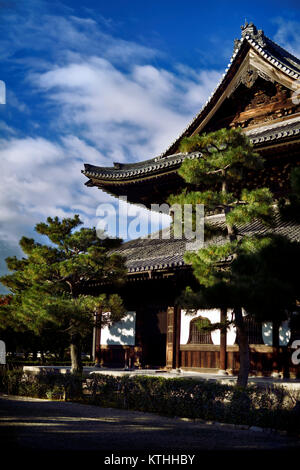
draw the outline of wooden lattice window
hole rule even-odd
[[[211,324],[210,320],[209,319],[205,317],[200,316],[198,317],[193,319],[190,323],[190,328],[189,335],[188,344],[213,344],[210,331],[201,330],[201,327],[207,326]]]

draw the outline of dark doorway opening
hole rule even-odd
[[[139,332],[140,342],[142,345],[142,361],[144,367],[164,367],[166,364],[166,344],[167,322],[167,310],[156,305],[147,305],[139,310],[137,317],[137,331]]]

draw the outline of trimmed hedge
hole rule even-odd
[[[151,412],[156,412],[171,416],[183,416],[191,418],[203,417],[205,419],[211,419],[213,412],[217,412],[218,404],[222,403],[230,391],[231,387],[222,385],[216,382],[196,382],[192,379],[168,379],[160,377],[150,377],[146,376],[130,377],[115,377],[107,375],[94,375],[92,379],[87,379],[87,384],[91,394],[93,402],[98,404]]]
[[[82,395],[83,384],[84,380],[81,375],[71,374],[64,374],[42,373],[36,375],[24,374],[22,369],[17,368],[15,369],[2,369],[0,372],[0,392],[9,394],[32,397],[62,400],[73,399],[80,399]]]
[[[137,376],[113,377],[115,376],[93,374],[92,378],[86,380],[90,395],[90,402],[102,406],[106,406],[150,412],[154,412],[165,415],[221,422],[286,430],[300,433],[299,392],[292,392],[280,387],[273,387],[263,388],[255,386],[248,387],[244,390],[230,385],[221,384],[214,381],[197,381],[193,379],[177,378],[168,379],[160,377]]]
[[[300,397],[299,392],[292,392],[280,387],[272,387],[264,388],[256,386],[250,386],[245,389],[212,381],[201,381],[184,378],[172,378],[141,376],[127,376],[119,377],[108,375],[93,374],[88,378],[71,374],[56,374],[44,373],[37,375],[24,374],[21,369],[8,370],[3,368],[0,372],[0,391],[10,394],[61,400],[75,400],[95,405],[157,413],[168,416],[174,416],[236,424],[242,424],[289,431],[295,433],[300,433]]]

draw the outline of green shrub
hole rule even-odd
[[[281,387],[272,387],[264,388],[256,386],[250,386],[245,389],[212,381],[197,381],[193,379],[140,376],[125,376],[121,377],[108,375],[93,374],[84,380],[81,375],[44,373],[38,375],[24,374],[21,369],[6,370],[0,371],[0,390],[4,393],[59,400],[84,400],[89,403],[112,407],[158,413],[164,415],[256,426],[300,432],[300,397],[299,392],[291,392]]]
[[[48,398],[50,400],[64,400],[65,398],[65,387],[64,389],[63,385],[54,385],[52,389],[48,389],[46,392],[46,398]]]
[[[139,376],[134,377],[130,376],[118,377],[107,375],[92,374],[90,378],[86,380],[87,388],[90,393],[90,399],[92,403],[105,406],[159,413],[164,415],[223,422],[288,430],[300,432],[300,420],[294,409],[295,397],[290,397],[290,393],[283,388],[273,387],[266,389],[255,386],[245,389],[210,381],[198,381],[182,378],[168,379],[160,377]]]
[[[71,374],[61,374],[41,373],[37,375],[23,373],[23,369],[3,369],[0,374],[0,391],[4,393],[32,397],[54,399],[79,399],[82,395],[82,376]]]
[[[22,369],[17,369],[19,368],[9,370],[3,367],[0,371],[0,392],[8,394],[17,395],[19,394],[19,390],[21,379],[23,374]]]

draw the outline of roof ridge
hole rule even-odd
[[[288,51],[288,50],[284,48],[274,41],[267,36],[264,37],[274,46],[281,50],[281,51],[285,53],[290,57],[298,63],[300,67],[300,59],[296,56]]]
[[[294,69],[293,64],[285,65],[280,59],[275,57],[272,53],[272,51],[267,51],[267,42],[286,53],[292,57],[295,57],[264,34],[263,30],[257,30],[256,26],[252,23],[246,25],[241,27],[242,31],[242,35],[241,39],[235,39],[234,43],[235,45],[234,50],[227,67],[221,78],[213,91],[194,118],[190,121],[183,131],[168,147],[165,151],[160,154],[159,158],[165,157],[168,151],[182,138],[185,133],[204,111],[211,101],[211,100],[224,81],[227,76],[229,71],[233,65],[236,58],[242,49],[242,45],[246,42],[253,47],[265,58],[275,66],[288,75],[291,76],[290,70],[292,70],[292,77],[300,79],[300,59],[296,58],[299,63],[299,70]]]
[[[266,36],[262,30],[258,30],[253,23],[247,24],[242,29],[242,37],[235,40],[235,46],[229,63],[218,83],[213,91],[199,111],[187,125],[178,137],[170,144],[166,150],[156,157],[136,162],[124,163],[114,163],[114,167],[100,167],[88,164],[84,165],[85,169],[81,171],[86,177],[109,178],[112,182],[127,179],[134,177],[142,177],[157,173],[163,168],[170,172],[186,158],[196,158],[201,155],[198,151],[187,155],[181,152],[175,153],[176,147],[184,135],[187,135],[189,131],[193,132],[202,121],[202,117],[209,111],[209,106],[213,105],[212,100],[228,86],[228,78],[234,66],[240,66],[239,59],[244,59],[242,54],[246,54],[251,46],[265,60],[293,79],[300,79],[300,59],[296,58],[295,66],[289,62],[289,58],[294,56]],[[253,137],[252,144],[260,144],[265,141],[271,141],[278,138],[299,134],[300,128],[292,129],[261,138],[255,136],[270,129],[284,127],[288,127],[286,123],[280,124],[274,123],[274,126],[268,124],[258,129],[249,129],[248,135]],[[294,123],[290,119],[289,124]],[[89,185],[90,181],[85,184]]]
[[[295,59],[298,64],[300,65],[300,59],[294,55],[274,41],[267,36],[265,34],[263,30],[259,29],[257,29],[253,22],[249,23],[249,25],[246,21],[245,25],[241,25],[242,35],[243,38],[247,38],[247,36],[251,36],[251,38],[255,41],[263,48],[267,47],[267,43],[269,43],[274,47],[278,49],[286,54],[293,59]],[[238,45],[239,41],[240,40],[236,40],[235,44]]]

